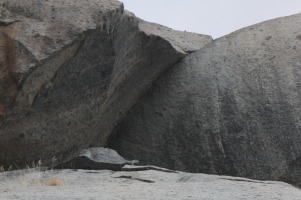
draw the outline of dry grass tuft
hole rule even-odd
[[[42,161],[40,159],[37,163],[33,162],[31,167],[27,166],[28,170],[28,171],[21,174],[19,178],[21,185],[25,187],[30,186],[42,186],[44,185],[48,186],[52,186],[67,185],[69,181],[65,180],[60,179],[62,178],[57,178],[54,173],[53,168],[50,169],[52,170],[43,169],[42,165]],[[54,163],[56,160],[54,156],[53,161]],[[1,166],[0,169],[1,171]]]
[[[6,185],[10,185],[11,182],[17,181],[19,182],[21,186],[25,187],[40,186],[61,186],[70,185],[70,183],[64,175],[58,171],[54,170],[52,168],[49,170],[45,167],[42,166],[42,161],[40,160],[36,162],[32,162],[32,163],[31,167],[27,165],[27,169],[12,171],[13,172],[9,173],[6,172],[12,169],[12,165],[8,168],[4,169],[4,167],[0,165],[0,173],[4,172],[4,180],[6,183]],[[56,161],[55,157],[52,159],[54,164],[55,160]],[[2,182],[3,178],[0,177]],[[7,174],[6,176],[5,173]]]
[[[52,178],[46,182],[45,185],[50,186],[58,186],[62,184],[60,180],[57,178]]]
[[[25,176],[20,176],[20,180],[21,184],[23,187],[27,187],[29,185],[28,181],[27,181]]]

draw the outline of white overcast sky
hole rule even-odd
[[[267,20],[279,17],[295,14],[301,12],[301,0],[119,0],[125,4],[125,9],[131,11],[138,17],[147,21],[161,24],[167,26],[176,30],[187,31],[210,35],[215,39],[241,28]]]

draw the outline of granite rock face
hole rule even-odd
[[[46,165],[51,163],[51,159],[55,156],[59,162],[70,160],[82,150],[91,147],[107,147],[117,150],[119,154],[129,160],[136,159],[146,165],[156,165],[174,170],[238,176],[264,180],[282,180],[300,186],[301,126],[301,56],[301,14],[275,19],[245,28],[213,41],[210,36],[176,31],[160,25],[143,21],[124,9],[121,2],[114,0],[65,1],[61,0],[33,0],[27,1],[5,0],[0,3],[0,165],[22,167],[40,158]]]
[[[27,1],[5,0],[0,3],[0,57],[1,61],[0,72],[0,165],[21,167],[37,159],[42,159],[46,165],[54,155],[60,161],[68,160],[76,155],[83,149],[93,146],[103,146],[107,143],[107,139],[119,123],[158,77],[170,67],[190,53],[212,41],[210,36],[174,31],[165,27],[143,21],[124,9],[121,2],[114,0],[65,1],[61,0],[33,0]]]
[[[287,175],[292,171],[297,172],[296,167],[290,167],[301,154],[301,105],[301,14],[271,20],[245,28],[218,39],[198,51],[191,54],[170,69],[161,77],[135,106],[127,118],[119,126],[115,135],[111,139],[108,147],[115,149],[123,156],[128,159],[134,158],[139,160],[141,164],[151,164],[172,169],[196,172],[232,175],[260,179],[278,180],[279,179],[288,181]]]

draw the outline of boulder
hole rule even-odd
[[[95,147],[93,148],[85,149],[81,151],[79,155],[68,161],[53,166],[54,169],[75,169],[96,170],[102,170],[107,169],[105,170],[121,171],[121,170],[124,166],[128,164],[133,165],[138,163],[138,161],[136,160],[128,161],[121,157],[117,152],[113,150],[108,148],[99,147]]]
[[[300,132],[301,122],[301,56],[301,14],[294,15],[263,22],[237,31],[216,40],[188,56],[168,70],[162,77],[154,83],[150,89],[135,106],[127,117],[120,125],[111,139],[107,146],[118,151],[124,157],[128,159],[134,158],[139,160],[142,165],[149,164],[183,171],[230,175],[265,180],[278,180],[290,171],[296,171],[295,167],[290,166],[301,154],[301,136]]]
[[[212,41],[211,36],[175,31],[163,26],[143,21],[124,9],[122,3],[116,0],[90,0],[86,1],[78,0],[73,1],[55,0],[31,0],[27,1],[11,0],[3,0],[0,5],[0,41],[1,45],[0,54],[1,63],[0,68],[0,165],[9,166],[23,167],[35,160],[41,159],[45,164],[50,164],[54,155],[60,162],[72,159],[83,149],[93,146],[105,146],[110,135],[132,107],[144,94],[155,80],[166,70],[192,52],[204,46]]]

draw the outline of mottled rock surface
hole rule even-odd
[[[28,1],[10,0],[5,0],[0,3],[0,22],[7,23],[20,20],[6,27],[1,27],[0,43],[5,43],[0,50],[1,58],[0,75],[0,165],[22,167],[34,160],[41,159],[46,163],[54,156],[61,161],[71,159],[82,150],[91,146],[104,146],[109,136],[127,113],[161,74],[188,54],[193,51],[204,46],[212,40],[210,36],[174,31],[165,27],[143,21],[124,9],[121,2],[113,0],[66,1],[60,0],[32,0]]]
[[[262,181],[233,177],[179,172],[177,173],[170,173],[154,170],[150,170],[135,172],[115,172],[107,170],[55,170],[42,172],[23,170],[0,173],[0,199],[11,200],[11,199],[18,200],[67,200],[74,200],[78,199],[85,200],[119,200],[128,199],[139,200],[143,199],[150,200],[172,200],[176,199],[195,200],[272,200],[300,200],[301,192],[300,190],[286,183],[273,181]],[[58,180],[61,185],[55,186],[46,186],[52,178]]]
[[[301,125],[301,14],[275,19],[245,28],[213,41],[210,36],[176,31],[160,25],[143,21],[124,9],[122,3],[116,0],[65,1],[61,0],[3,0],[0,4],[0,166],[23,167],[35,160],[41,159],[46,165],[51,164],[51,159],[55,156],[59,162],[69,160],[79,154],[80,150],[95,146],[105,146],[115,149],[127,159],[139,159],[142,164],[156,165],[174,170],[230,175],[266,180],[284,180],[300,187]],[[87,163],[87,159],[79,161]]]
[[[217,174],[223,174],[253,178],[264,180],[276,180],[290,173],[290,170],[296,171],[295,167],[288,168],[301,154],[301,105],[301,14],[271,20],[245,28],[218,39],[198,51],[191,54],[169,70],[156,82],[149,91],[136,105],[128,116],[118,128],[108,147],[115,149],[123,156],[128,159],[136,158],[143,164],[152,164],[172,169]],[[293,179],[300,181],[300,174]]]

